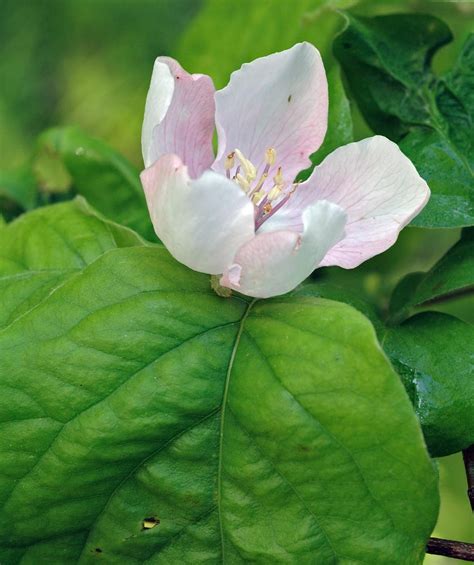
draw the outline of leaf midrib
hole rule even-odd
[[[224,530],[223,526],[221,502],[222,494],[222,470],[223,444],[225,420],[227,400],[230,384],[230,377],[240,341],[244,328],[245,322],[253,306],[258,301],[255,297],[248,305],[242,317],[236,337],[227,369],[223,396],[222,401],[221,416],[221,420],[219,438],[218,464],[217,477],[217,503],[221,544],[221,561],[225,564],[225,551]]]

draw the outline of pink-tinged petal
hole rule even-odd
[[[325,70],[318,50],[309,43],[300,43],[288,50],[257,59],[232,74],[228,86],[216,93],[216,122],[219,139],[219,150],[214,169],[222,171],[225,156],[237,148],[262,171],[265,151],[271,147],[276,149],[276,166],[281,165],[285,179],[291,182],[299,172],[310,165],[309,156],[322,144],[327,128],[328,96]]]
[[[151,218],[157,235],[175,258],[194,270],[211,274],[220,274],[232,261],[236,252],[241,246],[254,237],[254,212],[253,205],[238,185],[219,174],[209,170],[196,180],[190,179],[186,167],[177,155],[165,155],[155,162],[153,166],[142,172],[141,177]]]
[[[286,293],[293,289],[312,273],[329,250],[343,237],[346,215],[340,207],[329,202],[319,201],[304,211],[303,216],[304,229],[302,234],[291,231],[280,231],[259,234],[239,249],[231,265],[224,273],[221,279],[221,285],[234,289],[249,296],[265,298]]]
[[[427,184],[419,175],[411,161],[402,153],[396,144],[381,136],[375,136],[337,149],[314,170],[310,178],[299,186],[286,205],[260,228],[259,233],[285,229],[300,231],[302,227],[302,213],[307,206],[320,199],[328,200],[339,205],[347,212],[348,218],[345,238],[330,250],[320,266],[336,265],[346,268],[354,268],[366,260],[384,251],[394,244],[401,229],[409,223],[422,209],[431,195]]]
[[[420,212],[429,200],[430,192],[428,185],[420,176],[411,161],[404,155],[396,144],[381,136],[375,136],[337,149],[328,156],[314,172],[308,183],[313,185],[318,197],[334,202],[344,208],[348,216],[345,238],[329,252],[322,262],[323,266],[337,265],[346,268],[353,268],[370,258],[386,250],[394,244],[400,231]]]
[[[215,107],[213,82],[209,76],[198,74],[192,75],[183,70],[177,61],[167,57],[160,57],[156,59],[146,103],[142,135],[142,149],[145,166],[148,167],[164,154],[177,154],[188,168],[190,176],[196,179],[205,169],[210,167],[214,159],[212,143]]]

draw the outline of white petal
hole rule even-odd
[[[336,265],[346,268],[354,268],[364,261],[384,251],[394,244],[400,231],[419,213],[426,204],[430,195],[429,187],[420,176],[412,163],[400,150],[396,144],[381,136],[375,136],[358,142],[349,144],[334,151],[315,170],[307,183],[313,186],[318,198],[326,199],[339,205],[347,212],[348,219],[345,238],[329,252],[321,265]]]
[[[152,134],[155,126],[161,123],[168,110],[173,96],[174,88],[174,79],[169,66],[156,59],[154,66],[150,85],[146,101],[144,119],[142,129],[142,149],[143,159],[146,167],[150,166],[155,161],[152,151]]]
[[[146,104],[142,135],[142,147],[145,166],[149,166],[164,154],[177,154],[188,168],[190,175],[195,179],[206,169],[210,167],[214,159],[212,144],[215,108],[214,97],[214,88],[211,78],[205,75],[190,75],[173,58],[161,57],[156,60]]]
[[[255,60],[233,73],[228,86],[216,93],[216,122],[219,138],[219,150],[214,168],[222,172],[225,156],[237,148],[262,171],[264,164],[265,150],[272,147],[276,150],[276,167],[282,165],[284,178],[290,183],[299,172],[310,165],[309,156],[320,146],[326,133],[328,104],[327,81],[319,51],[309,43],[300,43],[288,50]]]
[[[413,219],[427,203],[430,193],[427,184],[419,175],[411,161],[402,153],[396,144],[381,136],[375,136],[336,149],[314,170],[310,178],[300,185],[287,203],[261,226],[258,233],[285,229],[298,231],[302,230],[302,215],[305,208],[317,200],[323,199],[336,203],[346,210],[348,217],[345,238],[329,252],[322,262],[322,266],[336,265],[346,268],[356,267],[364,261],[388,249],[396,240],[401,229]]]
[[[191,180],[184,165],[176,155],[164,155],[151,167],[142,172],[141,178],[153,224],[157,235],[175,258],[194,270],[211,274],[220,274],[231,263],[238,248],[254,237],[254,209],[249,199],[237,185],[223,176],[212,171],[206,171],[198,180]]]
[[[263,298],[279,295],[290,291],[310,275],[318,265],[329,249],[343,237],[346,218],[344,211],[337,205],[323,201],[318,201],[303,212],[303,234],[291,231],[278,231],[259,234],[239,249],[232,263],[221,278],[221,285],[237,290],[246,295]]]

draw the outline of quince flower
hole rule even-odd
[[[265,298],[288,292],[309,276],[316,267],[336,265],[346,268],[353,268],[394,244],[400,231],[425,206],[430,194],[428,186],[396,144],[378,135],[338,148],[323,160],[304,183],[294,182],[296,175],[311,164],[309,157],[322,143],[327,129],[328,93],[325,71],[318,50],[309,43],[300,43],[290,49],[255,60],[232,74],[228,86],[216,92],[209,76],[188,73],[173,59],[160,56],[155,62],[146,105],[142,136],[143,155],[146,168],[141,177],[151,218],[157,235],[175,258],[194,270],[220,276],[220,284],[249,296]],[[212,140],[215,126],[218,134],[217,157],[213,152]]]

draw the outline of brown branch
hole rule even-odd
[[[445,556],[457,559],[462,559],[468,561],[474,561],[474,544],[436,538],[430,538],[427,545],[426,552],[432,554]]]
[[[469,447],[463,451],[464,464],[466,469],[467,485],[468,486],[467,493],[470,501],[471,507],[474,513],[474,444]]]

